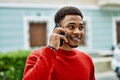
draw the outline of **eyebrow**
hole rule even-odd
[[[67,24],[76,24],[72,22],[70,23]],[[78,24],[81,25],[83,25],[83,23]]]

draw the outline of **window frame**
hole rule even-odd
[[[30,39],[29,32],[29,23],[32,22],[41,22],[39,23],[45,22],[46,24],[46,33],[47,31],[46,35],[47,33],[46,37],[46,41],[47,43],[45,44],[48,44],[48,40],[51,32],[50,30],[54,28],[53,23],[52,25],[53,21],[52,18],[47,16],[24,16],[23,19],[23,31],[24,29],[23,33],[24,39],[23,37],[24,44],[23,42],[24,48],[24,49],[28,50],[26,49],[32,49],[30,46],[29,37]],[[42,46],[41,46],[39,47],[44,47]]]
[[[119,21],[120,21],[120,16],[116,16],[118,17],[112,17],[112,28],[113,32],[112,30],[113,34],[113,45],[118,45],[117,42],[117,36],[116,27],[117,29],[116,22]]]
[[[85,39],[85,44],[87,45],[81,45],[77,48],[81,48],[90,49],[92,48],[92,31],[91,22],[91,18],[89,17],[84,17],[83,21],[84,21],[86,26],[85,27],[86,29],[85,34],[86,32],[85,37],[88,39]]]

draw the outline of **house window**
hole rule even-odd
[[[84,21],[83,23],[84,27],[84,34],[81,41],[80,46],[86,46],[86,36],[87,38],[86,30],[87,32],[86,27],[86,22]]]
[[[30,38],[29,36],[30,47],[34,47],[45,46],[46,44],[46,23],[44,22],[40,23],[42,22],[37,23],[31,22],[30,22],[29,26],[30,24],[29,34]]]
[[[117,21],[116,23],[117,29],[116,27],[117,35],[117,44],[119,44],[120,42],[120,21]]]

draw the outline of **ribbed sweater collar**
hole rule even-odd
[[[71,51],[60,49],[58,49],[57,53],[65,56],[75,56],[76,54],[76,49],[71,50]]]

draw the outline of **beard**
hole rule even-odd
[[[72,45],[68,45],[72,48],[77,48],[78,46],[79,45],[74,46]]]

